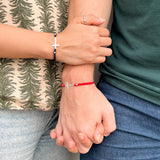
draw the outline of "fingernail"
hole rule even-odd
[[[80,134],[79,133],[79,138],[82,142],[84,140],[84,136]]]
[[[57,144],[61,144],[61,141],[59,140],[56,141]]]
[[[72,142],[71,144],[70,142],[68,145],[68,149],[69,147],[71,149],[73,146]]]
[[[56,133],[55,132],[51,132],[50,135],[51,138],[54,139],[56,138]]]
[[[100,142],[101,142],[102,137],[101,134],[98,134],[97,137],[97,141]]]

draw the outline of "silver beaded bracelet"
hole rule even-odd
[[[59,46],[61,45],[57,44],[57,33],[54,33],[55,43],[51,46],[54,47],[53,55],[53,59],[55,67],[56,67],[56,50],[58,46]],[[56,72],[55,74],[55,80],[56,78]]]
[[[58,46],[59,46],[61,45],[57,44],[57,33],[54,33],[55,42],[56,43],[51,46],[54,47],[53,56],[54,61],[56,62],[56,50]]]

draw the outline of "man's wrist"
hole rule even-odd
[[[65,83],[67,82],[72,83],[79,83],[90,82],[94,81],[93,75],[94,73],[94,65],[87,65],[75,66],[65,65],[62,75],[62,82]]]

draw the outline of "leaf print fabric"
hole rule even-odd
[[[12,102],[14,102],[14,100],[15,100],[13,95],[15,87],[14,88],[15,82],[13,82],[14,70],[14,69],[11,64],[14,62],[10,59],[0,59],[0,106],[3,106],[3,109],[8,109],[6,108],[12,107]]]
[[[8,59],[0,58],[0,109],[6,109],[25,110],[29,109],[48,110],[52,110],[58,107],[61,95],[61,86],[60,88],[61,80],[61,73],[63,65],[59,63],[54,64],[52,60],[34,59]],[[0,23],[2,23],[31,30],[53,33],[56,32],[60,32],[67,26],[68,1],[62,0],[4,0],[0,0]],[[56,73],[56,79],[54,78]]]
[[[20,0],[11,0],[10,3],[10,5],[12,9],[11,8],[10,13],[12,16],[12,20],[14,24],[18,24],[18,28],[19,27],[32,30],[32,26],[33,27],[35,26],[34,22],[32,6],[32,3],[26,2],[28,1]]]
[[[5,9],[6,9],[6,6],[2,4],[4,3],[0,2],[0,21],[1,23],[5,23],[6,22],[5,19],[6,13],[7,13]]]

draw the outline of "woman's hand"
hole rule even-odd
[[[60,45],[57,49],[57,54],[56,56],[58,61],[68,64],[73,65],[79,65],[93,63],[101,63],[105,61],[105,57],[111,55],[113,51],[109,48],[103,47],[111,45],[111,38],[109,37],[109,33],[108,29],[101,27],[97,27],[104,23],[104,19],[98,18],[92,15],[88,15],[90,16],[86,16],[86,25],[83,24],[83,17],[80,17],[76,18],[70,23],[68,25],[64,31],[57,35],[57,44],[61,44]]]

